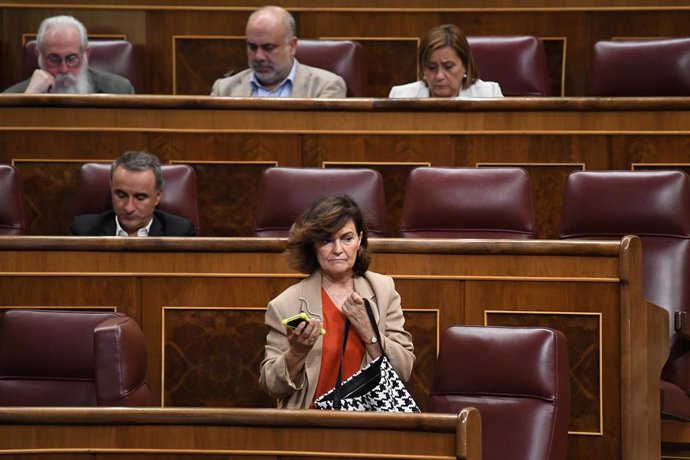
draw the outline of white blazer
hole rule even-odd
[[[503,97],[499,84],[495,82],[485,81],[479,79],[467,89],[461,89],[460,95],[455,98],[494,98]],[[389,98],[426,98],[430,97],[429,89],[423,81],[419,81],[412,83],[393,87],[389,94]]]

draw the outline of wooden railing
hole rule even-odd
[[[299,411],[271,409],[138,409],[0,408],[0,458],[9,455],[34,455],[44,459],[63,459],[67,456],[103,455],[110,459],[144,460],[179,455],[186,459],[227,458],[259,458],[264,459],[305,458],[351,459],[356,458],[476,460],[481,460],[481,424],[479,411],[470,407],[457,414],[406,414]]]

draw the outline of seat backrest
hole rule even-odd
[[[401,218],[401,236],[413,238],[487,238],[528,239],[535,238],[536,229],[530,179],[527,171],[521,168],[457,168],[421,167],[413,170],[408,177]]]
[[[570,174],[566,181],[561,220],[560,239],[617,239],[630,234],[640,236],[643,252],[643,286],[646,299],[668,310],[672,319],[675,311],[690,311],[690,181],[683,171],[579,171]],[[690,391],[690,356],[685,354],[673,357],[666,365],[663,376],[686,391]],[[669,324],[672,346],[682,339]]]
[[[164,184],[158,208],[163,211],[183,217],[189,220],[194,224],[197,236],[201,233],[197,196],[196,173],[191,166],[183,164],[161,165]],[[74,215],[103,213],[112,209],[112,203],[110,187],[110,163],[84,163],[81,168],[78,175]]]
[[[382,177],[379,172],[371,169],[337,169],[273,167],[265,170],[261,180],[254,229],[256,236],[269,237],[287,237],[290,228],[298,216],[316,199],[325,196],[347,194],[357,203],[365,216],[370,236],[374,237],[387,236],[386,211]]]
[[[20,235],[25,234],[26,228],[26,219],[23,202],[23,195],[20,178],[17,170],[11,165],[0,164],[0,235]]]
[[[452,326],[445,331],[442,337],[430,395],[430,411],[459,413],[462,408],[472,406],[478,408],[482,419],[482,458],[489,460],[536,460],[565,459],[570,408],[570,374],[566,338],[560,331],[546,328],[492,327],[474,326]]]
[[[533,36],[467,36],[468,42],[482,80],[498,82],[504,96],[549,96],[548,71],[544,46],[542,41]]]
[[[90,40],[89,43],[91,50],[89,61],[89,65],[97,69],[107,71],[125,77],[131,82],[137,93],[143,92],[142,78],[137,61],[134,54],[134,48],[131,42],[124,40]],[[36,44],[36,40],[31,40],[26,43],[25,47],[23,67],[23,78],[29,78],[36,67],[37,69],[37,59],[35,54]]]
[[[668,39],[633,40],[609,40],[595,42],[588,71],[586,95],[590,96],[607,97],[625,96],[632,97],[690,96],[690,38],[674,38]]]
[[[44,310],[9,310],[0,315],[0,406],[150,406],[156,404],[153,395],[145,381],[147,362],[145,338],[139,325],[125,314],[109,312],[87,312]]]
[[[342,77],[347,85],[347,97],[366,97],[366,79],[363,48],[359,42],[348,40],[321,40],[299,39],[295,57],[300,63],[330,71]]]

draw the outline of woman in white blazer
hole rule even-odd
[[[454,98],[490,98],[503,97],[499,84],[495,82],[490,82],[479,79],[479,75],[465,35],[456,25],[445,24],[433,28],[421,44],[419,58],[419,66],[422,70],[423,79],[413,83],[393,87],[390,92],[389,98],[449,97]]]

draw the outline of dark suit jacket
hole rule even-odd
[[[93,87],[93,93],[128,94],[133,94],[134,90],[133,86],[129,80],[119,75],[89,67],[87,68]],[[31,77],[6,89],[3,93],[24,93],[29,84]]]
[[[77,236],[115,236],[116,228],[115,215],[115,211],[110,211],[100,214],[88,214],[76,216],[70,226],[70,234]],[[153,221],[150,228],[149,236],[194,236],[196,235],[194,226],[191,221],[181,217],[158,210],[154,210]]]

